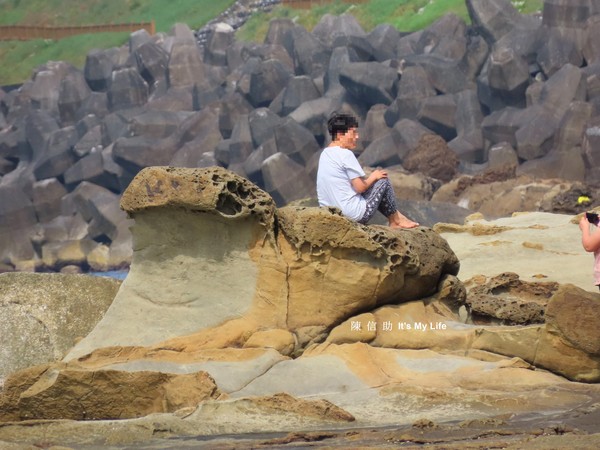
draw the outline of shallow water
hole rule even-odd
[[[128,270],[116,270],[118,271],[96,272],[90,272],[89,275],[104,277],[114,278],[120,280],[124,280],[128,274]]]

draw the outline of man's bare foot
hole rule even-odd
[[[407,219],[405,220],[404,220],[399,223],[391,223],[390,226],[392,228],[402,228],[407,229],[414,228],[419,226],[419,223]]]
[[[418,227],[420,224],[409,219],[400,213],[397,212],[388,218],[389,222],[389,226],[392,228],[404,228],[406,229]]]

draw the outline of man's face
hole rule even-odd
[[[359,137],[358,129],[356,128],[350,128],[342,137],[342,142],[344,147],[351,150],[355,148],[356,148]]]

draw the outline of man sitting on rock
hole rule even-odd
[[[317,193],[320,206],[330,206],[339,208],[346,217],[361,224],[366,224],[378,209],[389,220],[389,226],[395,228],[413,228],[420,225],[401,214],[396,207],[395,195],[386,171],[377,168],[366,178],[363,170],[353,152],[359,137],[357,119],[351,115],[342,113],[334,113],[328,121],[328,129],[333,141],[322,151],[319,161],[317,177]]]

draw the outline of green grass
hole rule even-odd
[[[193,30],[200,27],[233,4],[234,0],[89,0],[83,2],[79,0],[0,0],[0,25],[21,25],[58,26],[155,21],[157,31],[167,32],[177,22],[187,23]],[[388,23],[403,31],[414,31],[426,27],[447,12],[453,12],[469,22],[464,0],[373,0],[355,5],[339,0],[307,10],[278,6],[270,13],[259,13],[252,17],[237,33],[237,40],[263,42],[267,32],[269,20],[277,17],[290,18],[310,31],[326,13],[337,15],[347,12],[355,16],[365,31],[369,31],[381,23]],[[29,78],[36,67],[50,60],[62,60],[82,68],[88,51],[97,48],[109,48],[125,44],[130,33],[103,33],[74,36],[60,40],[10,41],[0,41],[0,85],[21,83]],[[512,3],[523,13],[530,13],[542,9],[543,0],[516,0]]]
[[[83,2],[77,0],[0,0],[0,25],[66,26],[111,23],[148,22],[154,20],[158,32],[168,32],[176,22],[187,23],[192,29],[199,28],[235,2],[235,0],[89,0]],[[109,48],[125,44],[130,33],[100,33],[75,36],[59,40],[7,41],[0,41],[0,85],[20,83],[29,78],[34,68],[50,60],[62,60],[81,68],[89,51],[95,48]]]
[[[309,9],[296,9],[279,5],[269,14],[258,14],[251,18],[237,33],[237,39],[247,41],[263,42],[268,30],[268,21],[273,18],[290,18],[310,31],[317,24],[322,16],[327,13],[337,15],[347,12],[354,16],[367,33],[378,25],[384,23],[389,23],[401,31],[408,32],[423,29],[448,12],[455,13],[469,23],[469,18],[464,0],[371,0],[367,2],[354,4],[337,0],[329,4]],[[515,0],[513,3],[520,12],[527,14],[541,10],[543,5],[543,0]]]

